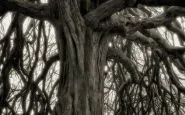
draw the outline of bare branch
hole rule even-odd
[[[92,26],[95,27],[96,27],[101,20],[106,18],[119,11],[126,8],[133,8],[137,6],[139,4],[150,6],[179,6],[184,7],[185,5],[184,1],[182,0],[175,1],[173,0],[157,0],[159,1],[153,0],[122,0],[109,0],[98,7],[94,10],[88,13],[85,17],[87,24]],[[179,8],[176,8],[177,13],[181,13],[185,11],[183,9],[179,10]]]
[[[124,66],[131,75],[132,77],[132,81],[137,82],[138,82],[139,74],[137,69],[134,63],[124,54],[121,50],[117,49],[114,48],[113,50],[112,48],[108,50],[107,57],[109,58],[113,58],[121,62],[122,63],[124,63],[122,64],[127,66]]]
[[[86,21],[88,25],[90,25],[94,27],[96,27],[99,22],[103,19],[110,16],[114,13],[128,7],[129,6],[133,6],[135,4],[135,0],[128,0],[130,1],[126,0],[110,0],[106,2],[101,5],[94,10],[90,12],[86,15],[85,16]]]
[[[183,54],[185,51],[185,47],[181,47],[177,46],[176,47],[171,45],[164,39],[162,37],[159,33],[156,32],[156,30],[151,29],[149,30],[143,31],[143,35],[144,34],[149,37],[153,38],[159,45],[160,47],[164,48],[164,50],[171,54]]]
[[[156,28],[157,27],[170,24],[177,16],[184,16],[185,12],[185,9],[180,7],[170,7],[162,14],[158,16],[151,18],[146,18],[139,20],[138,19],[138,18],[129,17],[125,17],[115,16],[111,19],[101,23],[97,26],[96,30],[112,30],[109,32],[115,32],[124,35],[125,33],[130,34],[131,34],[139,30],[146,29]]]
[[[13,11],[18,12],[31,17],[39,19],[48,19],[49,17],[49,9],[48,5],[44,4],[36,4],[32,3],[24,2],[9,0],[0,0],[0,6],[1,6],[7,11]]]

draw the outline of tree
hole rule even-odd
[[[5,16],[7,11],[13,12],[11,23],[5,36],[0,39],[0,67],[1,65],[0,83],[2,89],[0,95],[0,112],[16,114],[17,112],[15,103],[20,99],[21,111],[25,114],[46,114],[50,113],[58,115],[102,115],[104,104],[104,82],[108,76],[115,80],[112,84],[118,98],[115,108],[115,113],[120,115],[125,114],[138,114],[136,113],[148,114],[152,112],[156,114],[160,113],[169,114],[175,112],[179,114],[183,112],[184,106],[182,101],[185,93],[185,89],[178,75],[175,74],[174,68],[180,71],[184,71],[185,65],[183,54],[185,50],[184,45],[184,33],[181,26],[175,19],[180,16],[184,16],[185,11],[184,9],[185,3],[181,0],[116,0],[49,0],[48,3],[41,3],[37,1],[0,0],[0,13],[2,17]],[[181,46],[170,45],[155,28],[160,26],[165,26],[168,30],[177,34]],[[49,95],[46,91],[45,84],[50,68],[57,69],[53,64],[57,64],[59,60],[59,78],[53,86]],[[48,21],[54,27],[57,50],[54,55],[48,54],[48,47],[52,48],[52,44],[48,45],[49,37],[45,20]],[[18,75],[23,83],[23,87],[19,89],[19,93],[12,95],[17,89],[13,91],[9,77]],[[166,6],[162,14],[155,16],[143,5],[150,6]],[[51,97],[55,89],[57,89],[57,96],[58,100],[54,108],[51,107]],[[26,32],[24,32],[23,23],[27,16],[34,18],[27,26]],[[113,64],[112,68],[106,76],[104,73],[104,67],[107,62]],[[137,51],[142,53],[144,62],[133,61],[139,57],[132,53]],[[38,65],[42,59],[41,74],[38,73]],[[116,45],[108,47],[109,42]],[[164,77],[169,81],[165,82]],[[122,43],[123,38],[126,42]],[[134,50],[137,46],[138,50]],[[26,100],[30,100],[28,104]],[[32,31],[30,36],[29,31]],[[140,14],[144,17],[143,19]]]

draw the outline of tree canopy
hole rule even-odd
[[[0,114],[39,114],[43,115],[47,114],[58,115],[125,115],[147,115],[151,114],[158,115],[181,115],[185,114],[185,33],[184,29],[185,25],[185,2],[182,0],[87,0],[6,0],[0,0],[0,83]]]

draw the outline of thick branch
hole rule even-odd
[[[138,5],[139,4],[150,6],[180,6],[185,7],[185,4],[184,0],[136,0],[138,1]]]
[[[181,54],[185,52],[185,47],[181,47],[175,46],[170,45],[160,34],[156,32],[156,30],[151,29],[149,30],[143,31],[143,35],[144,34],[149,37],[150,37],[156,41],[159,45],[161,47],[166,51],[171,54]]]
[[[139,72],[138,74],[137,68],[133,62],[120,50],[118,49],[109,49],[107,55],[108,58],[113,58],[118,61],[122,63],[123,65],[131,75],[132,77],[132,81],[137,82],[138,82],[139,76]]]
[[[31,17],[39,19],[48,19],[49,17],[49,6],[45,4],[36,4],[25,2],[21,2],[10,0],[0,0],[0,7],[1,5],[4,9],[5,7],[5,10],[9,11],[13,11],[18,12]]]
[[[181,40],[185,41],[185,34],[183,30],[176,25],[177,24],[172,23],[172,24],[166,26],[167,28],[168,29],[173,32],[176,33]]]
[[[135,0],[128,0],[130,1],[126,0],[110,0],[106,2],[101,5],[94,10],[88,13],[85,17],[87,24],[91,26],[96,27],[99,22],[103,19],[110,16],[114,13],[119,11],[129,6],[133,6],[134,3],[135,5]]]
[[[184,94],[185,94],[185,88],[182,84],[181,86],[181,83],[178,78],[173,71],[172,66],[170,63],[168,58],[164,59],[163,61],[165,65],[169,76],[172,82],[177,88],[179,90]]]
[[[173,0],[128,0],[130,1],[126,0],[110,0],[106,2],[101,5],[94,10],[88,13],[85,17],[87,24],[92,26],[94,27],[98,26],[97,25],[101,20],[106,18],[110,16],[114,13],[126,8],[132,7],[132,8],[137,6],[139,4],[150,6],[178,6],[185,7],[185,2],[182,0],[175,0],[177,1]]]
[[[111,28],[111,32],[122,33],[122,34],[124,33],[131,34],[136,31],[144,29],[148,29],[155,28],[160,26],[167,25],[173,21],[177,16],[184,16],[185,12],[185,9],[180,7],[170,7],[162,14],[158,16],[151,18],[147,18],[140,20],[137,19],[139,18],[127,17],[115,16],[111,19],[101,23],[97,26],[96,30],[110,30]]]

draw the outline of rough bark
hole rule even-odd
[[[55,29],[56,35],[56,39],[58,47],[60,64],[60,82],[58,96],[58,102],[53,111],[53,115],[103,115],[103,78],[101,74],[102,72],[98,67],[100,58],[99,54],[100,48],[99,43],[100,45],[101,32],[97,32],[97,28],[100,26],[104,31],[108,31],[114,33],[122,33],[121,35],[125,38],[125,31],[129,31],[133,32],[144,28],[144,29],[156,27],[163,25],[169,22],[168,20],[164,20],[167,16],[172,16],[172,18],[176,18],[178,16],[184,16],[185,10],[177,7],[172,7],[166,14],[148,21],[147,20],[136,22],[136,21],[123,24],[123,26],[119,26],[123,23],[115,22],[106,23],[108,26],[101,27],[103,20],[115,13],[123,9],[130,7],[135,7],[140,4],[151,6],[171,5],[175,5],[184,7],[185,5],[183,0],[173,1],[175,0],[128,0],[130,1],[122,0],[109,0],[104,2],[100,5],[94,6],[98,8],[90,7],[91,11],[90,12],[88,6],[85,6],[85,11],[82,17],[81,7],[79,2],[82,0],[51,0],[49,1],[49,5],[45,4],[41,5],[38,5],[10,0],[0,0],[0,8],[1,9],[0,15],[2,15],[7,11],[16,11],[34,18],[41,19],[45,19],[50,21],[53,25]],[[137,39],[149,44],[153,43],[155,41],[160,46],[167,51],[172,54],[175,52],[184,53],[185,48],[181,48],[177,47],[173,48],[168,44],[158,35],[151,31],[145,31],[145,33],[148,33],[148,37],[153,37],[153,40],[151,41],[141,34],[134,33],[139,36]],[[118,51],[112,51],[112,56],[118,57],[121,62],[128,64],[127,68],[130,73],[138,78],[137,72],[132,65],[132,63],[123,55]],[[7,63],[7,67],[4,71],[4,79],[7,76],[11,68]],[[177,84],[178,88],[182,90],[182,88],[176,82],[173,84]],[[125,26],[131,26],[132,31],[128,29],[131,29]],[[173,81],[173,76],[171,72],[171,78]],[[131,39],[132,40],[136,40],[136,37]],[[89,0],[83,0],[84,2]],[[170,18],[170,22],[172,21]],[[133,26],[135,27],[133,30]],[[9,87],[5,87],[5,89]]]
[[[53,22],[52,22],[55,28],[56,33],[57,37],[56,36],[59,51],[59,55],[61,64],[61,70],[60,68],[61,75],[61,79],[59,87],[58,99],[59,99],[57,104],[53,112],[53,115],[101,115],[103,111],[103,81],[98,69],[98,44],[100,37],[100,33],[93,32],[91,29],[85,26],[85,23],[81,15],[77,6],[77,3],[72,0],[66,1],[68,0],[64,0],[60,1],[56,1],[58,6],[57,7],[59,11],[58,14],[54,14],[59,18]]]

